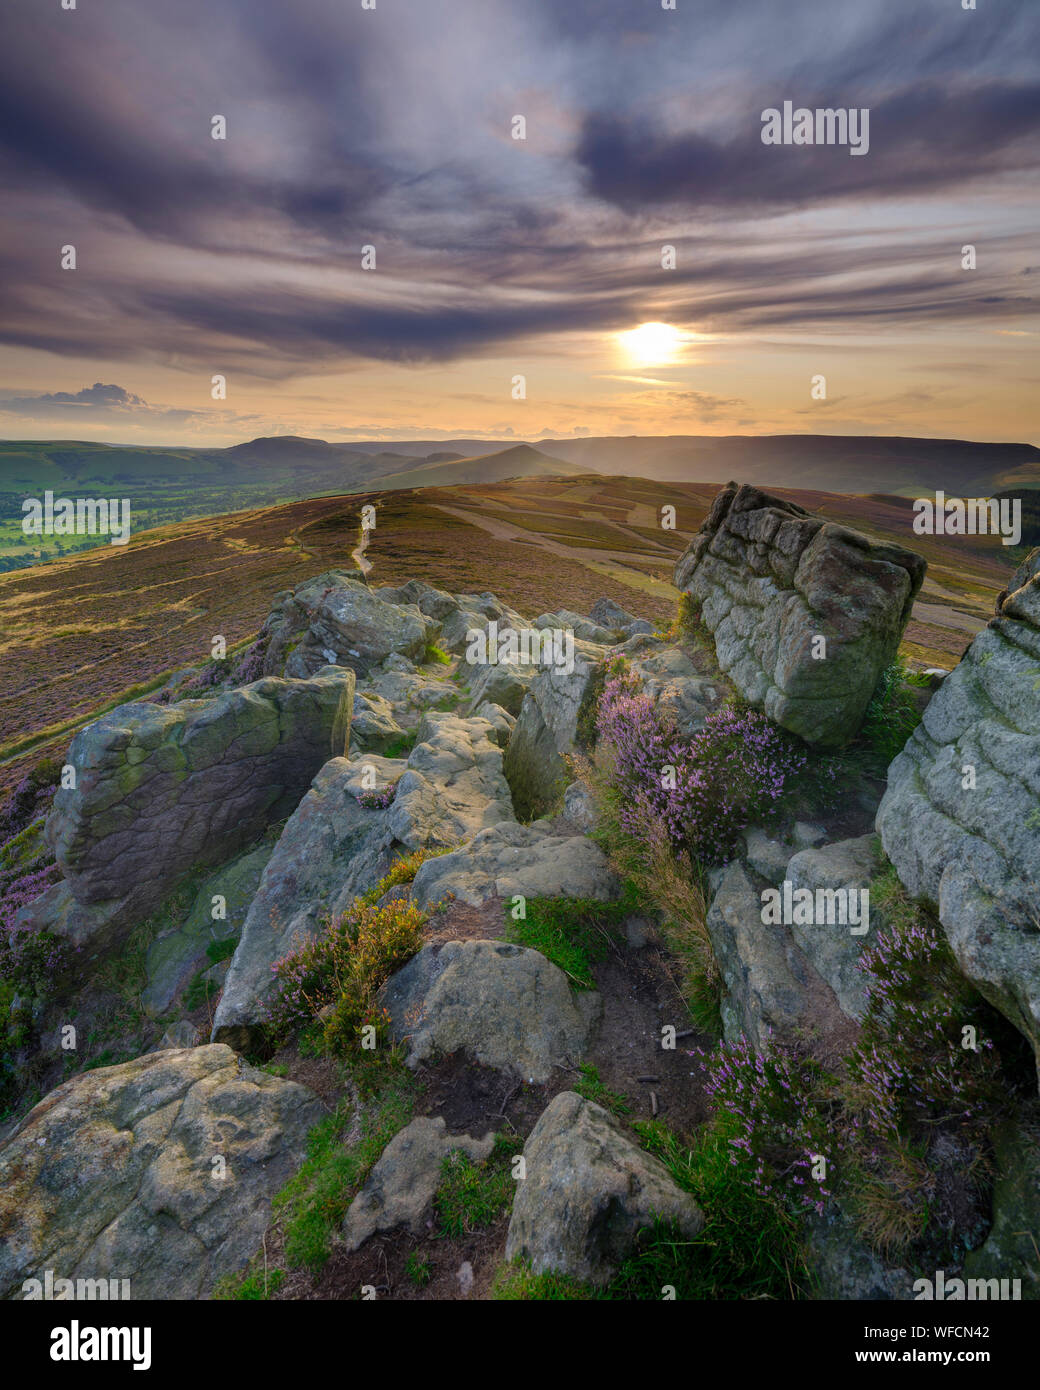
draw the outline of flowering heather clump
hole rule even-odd
[[[48,887],[60,879],[60,872],[53,863],[25,873],[8,884],[0,899],[0,980],[11,982],[22,995],[44,995],[55,976],[64,972],[68,965],[69,951],[67,943],[46,933],[15,929],[14,916],[19,909],[35,900]]]
[[[230,678],[230,664],[226,658],[210,660],[202,666],[197,673],[180,688],[176,698],[191,698],[197,693],[215,688]]]
[[[48,810],[55,794],[61,773],[61,765],[56,759],[44,759],[18,783],[4,804],[0,808],[0,863],[2,863],[7,841]]]
[[[234,685],[239,686],[249,684],[260,679],[263,675],[262,666],[268,643],[268,638],[262,638],[250,646],[243,655],[239,664],[234,671],[230,679]]]
[[[904,1247],[926,1234],[938,1194],[950,1179],[939,1136],[969,1163],[1004,1102],[1008,1084],[990,1031],[995,1017],[960,974],[937,920],[909,901],[891,871],[874,882],[875,897],[887,912],[888,927],[859,961],[867,976],[868,1005],[858,1042],[834,1078],[794,1053],[771,1046],[757,1056],[748,1041],[721,1048],[702,1063],[708,1073],[707,1090],[737,1162],[745,1167],[750,1184],[763,1196],[783,1197],[819,1212],[833,1185],[829,1178],[818,1184],[812,1177],[812,1154],[822,1154],[866,1237],[880,1248]],[[959,1179],[970,1188],[973,1176],[966,1171]]]
[[[397,784],[396,780],[382,788],[361,792],[357,797],[358,802],[364,809],[385,809],[391,805],[395,797]]]
[[[733,1045],[724,1045],[704,1057],[701,1064],[707,1075],[705,1092],[714,1105],[729,1136],[731,1164],[744,1167],[749,1181],[759,1196],[780,1202],[791,1210],[823,1212],[824,1200],[832,1195],[828,1178],[815,1179],[812,1169],[822,1155],[828,1169],[836,1157],[835,1134],[815,1098],[825,1079],[815,1063],[771,1044],[757,1054],[749,1040],[743,1039]]]
[[[854,1113],[852,1123],[868,1158],[876,1155],[882,1146],[896,1141],[900,1134],[942,1120],[969,1126],[999,1098],[998,1060],[993,1039],[988,1036],[983,1003],[958,970],[942,929],[934,916],[912,907],[881,934],[860,959],[860,969],[867,973],[868,1008],[858,1044],[848,1059],[848,1105]],[[882,882],[880,896],[893,895],[892,876]],[[966,1028],[974,1029],[974,1048],[964,1046]]]
[[[680,740],[660,719],[649,696],[639,693],[637,678],[622,674],[607,682],[596,719],[598,735],[613,747],[615,780],[629,807],[622,812],[622,828],[638,836],[640,826],[654,820],[663,824],[674,847],[688,851],[700,862],[723,863],[732,855],[739,833],[750,824],[769,823],[781,814],[784,797],[797,790],[809,764],[805,746],[760,714],[728,707],[708,715],[703,728],[687,741]],[[825,765],[824,775],[835,776],[835,768]]]
[[[272,968],[283,989],[280,997],[269,1011],[268,1023],[274,1035],[283,1036],[297,1026],[312,1022],[325,1007],[332,1006],[324,1024],[323,1041],[330,1050],[342,1050],[356,1041],[360,1029],[368,1022],[382,1028],[386,1021],[375,1005],[376,993],[391,973],[414,955],[421,945],[422,929],[429,916],[412,902],[393,901],[380,909],[358,898],[344,916],[317,939],[275,963]]]

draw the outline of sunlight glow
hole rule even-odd
[[[674,361],[684,337],[676,327],[663,322],[646,322],[634,329],[618,334],[619,341],[632,365],[645,367],[667,365]]]

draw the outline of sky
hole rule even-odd
[[[1040,443],[1036,294],[1040,276],[1040,2],[1031,0],[858,0],[599,0],[7,0],[0,71],[0,436],[211,446],[277,433],[348,439],[770,433],[899,434]],[[861,155],[840,144],[763,143],[763,111],[793,107],[869,111],[869,142]]]

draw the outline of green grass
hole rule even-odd
[[[597,1068],[591,1064],[584,1064],[580,1066],[581,1079],[573,1087],[574,1091],[586,1099],[599,1105],[621,1119],[632,1113],[632,1107],[624,1096],[609,1090],[601,1080]]]
[[[414,1285],[419,1288],[427,1287],[433,1276],[433,1270],[431,1262],[427,1259],[420,1256],[418,1252],[414,1251],[409,1254],[405,1263],[405,1273]]]
[[[921,719],[921,712],[911,693],[913,688],[927,688],[929,681],[923,674],[911,672],[899,658],[882,671],[861,725],[860,737],[886,767],[902,749]]]
[[[386,745],[383,756],[393,759],[405,758],[414,748],[416,740],[416,731],[410,731],[397,736]]]
[[[586,1301],[603,1298],[603,1293],[569,1276],[550,1271],[542,1274],[534,1274],[528,1265],[519,1258],[507,1265],[502,1265],[497,1272],[491,1291],[491,1299],[498,1301]]]
[[[232,958],[237,947],[239,938],[236,936],[217,941],[212,941],[207,945],[206,954],[211,964],[216,964]]]
[[[477,1165],[462,1150],[454,1150],[443,1159],[441,1172],[442,1180],[434,1200],[440,1234],[449,1237],[458,1237],[490,1226],[510,1208],[515,1194],[515,1180],[512,1175],[511,1160],[523,1148],[523,1140],[515,1135],[497,1134],[492,1152],[483,1164]]]
[[[416,1082],[402,1070],[394,1070],[380,1091],[362,1110],[359,1139],[350,1146],[344,1140],[354,1114],[351,1106],[345,1103],[315,1127],[309,1135],[307,1157],[299,1171],[274,1198],[271,1210],[284,1221],[284,1249],[286,1262],[291,1268],[304,1267],[315,1274],[320,1272],[329,1257],[332,1237],[341,1224],[348,1207],[388,1143],[412,1118]]]
[[[241,1280],[236,1276],[226,1276],[215,1285],[213,1292],[213,1299],[223,1301],[264,1301],[277,1292],[286,1277],[286,1271],[277,1268],[265,1271],[261,1270],[249,1274]]]
[[[423,659],[423,664],[436,664],[447,665],[451,663],[452,656],[436,644],[430,644],[426,647]]]
[[[577,989],[593,989],[592,966],[603,959],[612,940],[616,939],[616,926],[635,909],[632,902],[625,899],[610,903],[578,898],[531,898],[526,901],[526,918],[514,922],[510,909],[506,908],[507,940],[539,951],[566,973]]]

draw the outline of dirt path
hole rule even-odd
[[[593,551],[586,547],[571,546],[542,534],[531,531],[469,509],[437,503],[436,508],[469,524],[481,528],[500,541],[526,544],[544,549],[562,558],[577,562],[595,572],[606,574],[632,589],[674,602],[677,598],[677,592],[672,585],[630,567],[633,561],[648,559],[632,552],[597,549]]]

